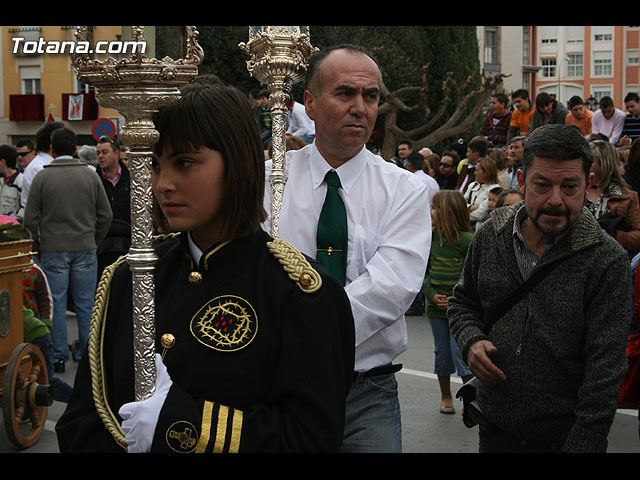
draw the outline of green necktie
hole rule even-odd
[[[324,204],[319,218],[317,234],[317,253],[316,258],[325,269],[330,273],[344,286],[346,282],[346,267],[348,235],[347,230],[347,219],[345,207],[339,193],[340,181],[336,172],[332,170],[328,172],[325,178],[327,185],[327,191]]]

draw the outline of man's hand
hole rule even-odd
[[[493,363],[489,357],[497,352],[496,348],[489,340],[481,340],[471,345],[469,349],[467,360],[468,366],[480,382],[487,384],[494,384],[502,382],[506,379],[506,375]]]

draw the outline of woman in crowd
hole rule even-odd
[[[264,152],[252,110],[245,96],[230,86],[188,86],[177,105],[161,110],[154,121],[159,134],[153,163],[152,186],[162,219],[174,233],[158,245],[155,276],[156,390],[150,398],[134,402],[134,385],[131,272],[126,262],[107,271],[100,284],[109,283],[107,310],[98,343],[99,355],[91,355],[93,364],[99,360],[102,378],[94,372],[86,355],[79,366],[71,401],[56,427],[61,452],[248,452],[339,451],[342,442],[346,395],[353,379],[354,327],[349,301],[341,285],[310,260],[288,244],[273,239],[259,227],[264,217],[263,198],[265,182]]]
[[[495,161],[498,172],[498,182],[503,190],[509,188],[511,179],[511,175],[508,169],[509,165],[508,164],[507,155],[503,149],[490,148],[487,153],[487,156]]]
[[[630,188],[620,174],[618,153],[615,147],[608,141],[597,140],[590,143],[594,157],[592,172],[595,176],[594,182],[589,192],[587,205],[604,230],[611,235],[631,254],[640,250],[640,206],[638,202],[638,194]]]
[[[499,186],[497,165],[492,159],[485,157],[479,161],[476,167],[475,181],[470,184],[465,194],[465,198],[469,207],[470,220],[473,228],[485,221],[489,215],[488,200],[489,191]]]

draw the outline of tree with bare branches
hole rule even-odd
[[[468,76],[461,85],[449,71],[442,85],[442,97],[438,108],[434,113],[428,105],[428,87],[427,78],[429,63],[422,68],[422,80],[420,86],[408,86],[389,91],[383,83],[381,91],[384,100],[379,109],[379,116],[384,116],[384,136],[381,154],[387,160],[394,155],[396,146],[401,140],[410,140],[416,150],[425,147],[432,147],[449,138],[461,136],[467,133],[473,128],[474,122],[484,110],[492,93],[498,90],[503,81],[504,74],[489,76],[482,72],[482,84],[477,88],[467,92],[474,78],[473,74]],[[426,122],[411,129],[403,129],[398,124],[398,114],[423,112]],[[418,93],[418,101],[411,105],[407,103],[407,98],[415,98]],[[448,113],[451,104],[455,106],[452,114]]]

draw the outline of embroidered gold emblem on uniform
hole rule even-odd
[[[239,296],[225,295],[213,299],[206,303],[192,318],[190,326],[192,334],[203,344],[213,349],[227,352],[239,350],[249,344],[255,337],[258,327],[258,320],[255,311],[249,302]]]
[[[173,450],[180,453],[189,453],[195,450],[198,440],[198,433],[194,426],[190,423],[185,421],[179,421],[172,424],[166,431],[166,441],[169,447]]]

